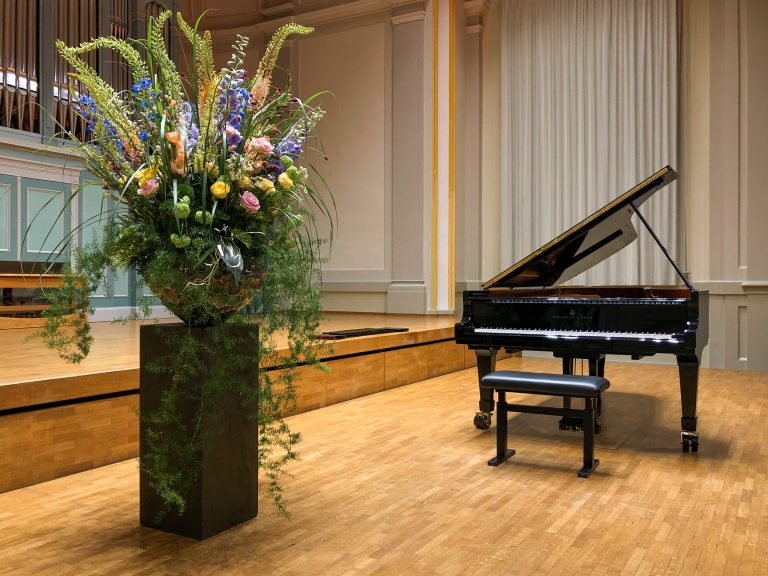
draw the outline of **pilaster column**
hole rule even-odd
[[[387,291],[387,311],[395,313],[424,313],[427,309],[428,264],[431,258],[429,228],[432,190],[427,177],[430,141],[427,136],[429,119],[425,102],[431,92],[431,78],[426,73],[431,70],[431,53],[427,53],[429,34],[426,28],[426,1],[416,1],[392,7],[392,224],[392,279]]]
[[[457,117],[460,133],[456,146],[456,158],[460,159],[461,179],[456,191],[457,214],[456,245],[457,276],[455,290],[478,289],[483,280],[481,271],[482,261],[482,190],[483,186],[482,145],[483,60],[482,56],[483,32],[483,18],[490,5],[490,0],[466,0],[464,4],[463,47],[458,68],[461,72],[461,103]]]
[[[430,0],[428,15],[431,35],[431,94],[426,98],[431,105],[431,144],[430,148],[431,178],[427,180],[432,190],[431,213],[431,262],[430,289],[428,293],[428,310],[437,313],[451,313],[455,310],[456,244],[456,137],[457,133],[456,116],[456,66],[457,14],[461,9],[461,4],[452,0]]]

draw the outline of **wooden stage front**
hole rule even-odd
[[[80,365],[68,365],[39,341],[24,343],[32,329],[0,329],[0,347],[3,351],[3,368],[0,377],[0,493],[5,491],[138,456],[138,422],[135,412],[138,406],[139,376],[139,322],[122,323],[93,323],[94,342],[90,356]],[[313,368],[301,368],[297,389],[297,412],[303,412],[460,370],[474,364],[474,355],[452,341],[454,318],[445,316],[329,313],[321,326],[321,332],[356,328],[405,327],[409,331],[360,337],[334,341],[332,351],[325,360],[332,371],[325,373]]]

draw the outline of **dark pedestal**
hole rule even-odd
[[[197,482],[185,496],[187,511],[180,517],[175,509],[164,515],[159,523],[155,522],[159,513],[163,508],[163,502],[150,485],[150,477],[142,470],[140,474],[140,522],[144,526],[202,540],[255,517],[258,511],[258,424],[256,418],[249,417],[254,408],[244,409],[239,397],[234,394],[227,394],[220,400],[220,417],[211,422],[204,417],[200,426],[215,426],[212,444],[203,449],[200,475]],[[172,354],[170,342],[190,331],[191,336],[213,345],[204,347],[211,353],[204,361],[206,367],[218,362],[211,336],[213,328],[190,328],[183,324],[143,325],[140,330],[140,414],[147,414],[157,409],[163,391],[170,383],[170,375],[154,373],[147,369],[147,362],[159,357],[164,358]],[[239,337],[246,341],[255,327],[225,326],[228,336]],[[191,423],[196,421],[196,403],[188,400],[181,403],[180,410]],[[240,370],[238,377],[252,379],[255,386],[258,375],[255,360],[251,368]],[[146,429],[142,422],[140,433],[140,452],[142,458],[147,448]],[[249,345],[244,349],[255,355],[255,346]]]

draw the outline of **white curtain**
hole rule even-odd
[[[513,264],[667,164],[678,169],[678,0],[502,0],[502,95],[501,255],[503,268]],[[575,279],[572,283],[600,284],[677,283],[675,271],[638,220],[634,220],[640,238],[612,258]],[[682,268],[682,203],[676,183],[660,191],[639,209]]]

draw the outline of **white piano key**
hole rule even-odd
[[[573,339],[583,337],[606,338],[613,338],[637,340],[643,341],[648,340],[653,340],[657,342],[668,341],[676,343],[675,334],[653,333],[610,332],[588,331],[550,330],[522,329],[496,328],[475,328],[473,332],[483,334],[495,334],[529,336],[538,336],[552,338],[564,338]]]

